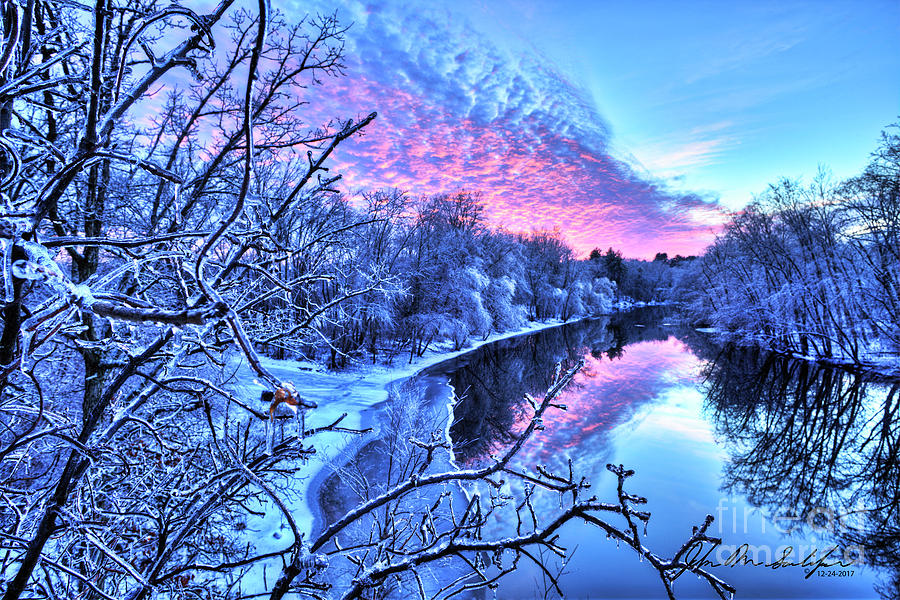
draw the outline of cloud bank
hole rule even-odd
[[[346,77],[327,81],[313,92],[321,96],[310,104],[324,110],[322,117],[362,114],[375,110],[379,115],[363,136],[344,143],[335,156],[334,167],[344,174],[345,187],[351,191],[395,187],[417,195],[466,190],[482,192],[489,223],[517,231],[558,228],[580,254],[585,255],[594,247],[621,249],[626,256],[651,257],[658,251],[685,254],[697,253],[709,242],[726,215],[714,200],[669,191],[663,184],[640,175],[610,153],[610,129],[585,91],[531,51],[510,52],[483,36],[457,14],[438,6],[414,12],[392,3],[347,3],[338,11],[342,19],[354,21],[347,35]]]

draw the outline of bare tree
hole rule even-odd
[[[341,72],[343,30],[332,15],[289,25],[261,1],[256,14],[232,10],[233,0],[224,0],[203,16],[181,5],[157,6],[154,2],[98,0],[93,4],[31,0],[22,5],[4,1],[4,38],[0,75],[0,147],[2,151],[4,320],[2,339],[2,431],[4,495],[2,568],[7,600],[33,589],[52,598],[76,590],[107,597],[126,580],[138,582],[129,595],[138,599],[157,586],[171,584],[171,558],[199,547],[205,524],[215,509],[247,497],[246,489],[285,458],[312,452],[300,443],[280,447],[273,457],[259,452],[251,435],[230,430],[239,420],[229,410],[262,424],[267,416],[227,391],[222,373],[233,346],[268,387],[284,385],[263,366],[247,327],[259,302],[278,300],[295,309],[292,331],[312,332],[320,312],[359,292],[340,288],[324,306],[298,305],[294,298],[322,274],[315,271],[297,276],[283,266],[292,261],[314,261],[320,249],[297,233],[294,211],[331,193],[339,176],[327,175],[326,161],[336,147],[370,123],[376,115],[310,127],[298,119],[302,88]],[[280,186],[268,187],[253,172],[286,152],[301,155],[304,163],[287,158]],[[198,81],[187,91],[160,92],[185,68]],[[142,116],[155,107],[160,118],[149,124]],[[136,547],[145,549],[143,558],[124,555]],[[225,51],[211,52],[224,36]],[[249,289],[245,272],[256,273]]]
[[[625,482],[635,472],[620,465],[606,466],[618,479],[614,502],[604,502],[588,494],[589,482],[576,474],[570,460],[567,473],[552,473],[545,468],[523,469],[513,460],[535,432],[543,428],[543,417],[548,410],[566,410],[557,399],[583,365],[583,359],[565,371],[558,365],[550,388],[539,401],[526,394],[533,414],[522,431],[483,468],[455,469],[445,456],[451,449],[440,429],[426,436],[403,438],[411,429],[393,422],[384,452],[388,467],[375,467],[394,474],[381,488],[373,487],[374,478],[361,467],[355,479],[362,482],[359,503],[334,519],[283,570],[269,597],[276,600],[292,591],[314,596],[326,593],[333,583],[339,585],[336,596],[344,599],[382,597],[399,588],[403,597],[448,598],[481,588],[496,588],[499,579],[515,570],[521,561],[534,561],[557,593],[563,594],[557,577],[542,558],[544,551],[563,561],[568,557],[558,530],[569,521],[582,521],[635,551],[657,571],[668,597],[674,598],[673,582],[686,571],[706,580],[718,596],[725,599],[735,589],[688,558],[698,545],[721,543],[706,533],[714,518],[708,514],[672,558],[662,558],[643,545],[642,532],[651,515],[640,507],[647,499],[625,491]],[[450,575],[431,581],[423,574],[431,567]],[[497,521],[514,524],[512,531],[497,530]]]
[[[293,473],[314,450],[309,441],[324,430],[343,431],[340,420],[311,429],[300,418],[296,432],[228,387],[235,372],[247,364],[263,387],[290,396],[299,412],[313,408],[267,368],[256,348],[301,343],[339,320],[350,298],[398,292],[376,269],[361,271],[343,234],[383,219],[361,217],[330,196],[339,177],[325,166],[335,148],[371,123],[375,116],[309,125],[301,121],[304,88],[341,73],[343,30],[332,15],[291,24],[269,10],[264,0],[252,14],[224,0],[202,15],[180,4],[160,6],[151,0],[97,0],[90,6],[68,0],[4,1],[3,42],[0,54],[0,184],[4,320],[0,348],[0,569],[4,600],[28,596],[144,599],[150,595],[235,597],[246,569],[274,557],[286,564],[270,595],[276,599],[293,590],[319,596],[328,575],[324,556],[335,553],[353,559],[337,538],[350,524],[385,514],[390,522],[379,521],[343,597],[356,598],[401,574],[415,579],[418,567],[447,558],[460,559],[470,574],[439,594],[491,584],[534,547],[559,551],[555,533],[566,520],[583,519],[632,547],[658,570],[671,597],[672,574],[691,569],[722,595],[732,588],[682,559],[691,544],[706,541],[707,520],[671,560],[662,560],[641,545],[636,526],[650,516],[634,507],[643,501],[622,489],[630,471],[614,466],[619,482],[617,504],[584,497],[586,483],[574,474],[518,471],[510,463],[578,367],[558,376],[514,445],[492,465],[474,470],[427,471],[445,442],[435,437],[409,442],[423,456],[410,476],[331,522],[317,538],[307,541],[282,497]],[[239,532],[242,519],[265,499],[289,522],[293,535],[282,550],[262,554],[253,552]],[[493,492],[450,507],[450,495],[416,516],[400,511],[412,491],[452,482],[484,484]],[[486,518],[510,505],[524,521],[514,537],[491,539],[482,534]],[[528,520],[536,489],[569,495],[568,506],[549,521]],[[504,497],[497,477],[511,477],[526,484],[518,504]],[[493,574],[480,557],[486,552],[501,556]],[[461,228],[477,221],[477,212],[456,214]],[[599,517],[620,514],[626,523],[618,528]],[[187,91],[176,84],[185,72],[196,80]]]
[[[898,136],[885,131],[879,148],[863,174],[838,184],[824,168],[807,186],[789,178],[779,181],[733,219],[713,246],[690,268],[695,273],[681,282],[699,282],[699,289],[689,294],[694,300],[692,309],[699,320],[714,325],[740,344],[762,346],[793,355],[890,373],[900,344],[898,320],[898,215]]]

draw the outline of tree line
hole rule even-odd
[[[294,235],[316,241],[305,246],[306,255],[301,261],[294,257],[281,265],[283,282],[316,276],[321,282],[300,297],[270,293],[275,284],[245,272],[245,290],[254,289],[268,298],[254,306],[255,319],[250,321],[253,337],[267,353],[277,357],[303,357],[323,360],[333,368],[343,367],[362,358],[374,361],[406,356],[411,360],[443,341],[456,351],[493,333],[516,330],[533,321],[567,320],[609,313],[635,302],[664,301],[672,291],[674,268],[694,258],[676,257],[670,260],[663,252],[652,261],[625,258],[611,247],[605,254],[595,249],[587,259],[579,259],[558,230],[515,232],[490,226],[484,216],[485,208],[479,193],[466,191],[419,197],[397,190],[384,190],[363,194],[361,198],[333,197],[324,215],[321,201],[316,202],[312,218],[299,215]]]
[[[426,598],[419,571],[452,559],[469,573],[449,591],[488,587],[526,557],[564,553],[555,534],[568,520],[584,520],[642,555],[656,570],[670,596],[672,574],[691,569],[723,597],[732,588],[699,567],[683,564],[684,550],[666,560],[644,547],[636,526],[650,517],[635,507],[645,500],[622,490],[632,471],[617,465],[617,503],[600,503],[577,474],[512,469],[509,462],[541,422],[581,365],[560,366],[544,398],[531,406],[531,423],[495,463],[484,469],[437,471],[432,459],[448,448],[434,437],[399,439],[411,459],[409,472],[384,493],[348,510],[313,538],[284,503],[323,432],[347,432],[342,417],[311,427],[283,428],[258,402],[233,392],[235,364],[248,365],[252,384],[270,392],[289,389],[268,367],[260,352],[329,352],[335,365],[370,344],[374,354],[422,351],[440,337],[461,346],[465,339],[534,319],[565,318],[607,309],[612,285],[550,232],[522,236],[486,230],[472,195],[441,196],[413,204],[394,193],[371,194],[360,208],[337,194],[328,158],[376,118],[375,112],[319,124],[304,121],[307,89],[343,72],[344,27],[331,15],[289,21],[261,0],[253,11],[223,0],[198,13],[186,5],[140,0],[24,0],[3,2],[0,11],[0,258],[3,322],[0,337],[0,591],[4,600],[23,598],[241,598],[327,595],[333,583],[329,564],[341,562],[357,573],[339,593],[344,598],[380,597],[399,581]],[[258,552],[241,526],[247,514],[265,505],[278,512],[293,534],[278,548]],[[500,510],[512,511],[523,524],[515,537],[492,538],[486,525]],[[442,494],[447,483],[483,483],[498,492],[460,502]],[[560,509],[555,514],[529,515],[532,494],[552,494]],[[528,481],[528,493],[511,499],[493,485],[500,477]],[[340,546],[345,529],[366,522],[371,533],[360,546]],[[710,516],[684,544],[706,542]],[[412,501],[430,490],[440,497],[433,509]],[[266,423],[280,433],[270,452],[265,443]]]
[[[360,202],[337,198],[349,215],[341,236],[332,236],[328,243],[343,248],[347,268],[329,261],[321,261],[321,275],[328,279],[304,300],[311,307],[326,306],[339,289],[362,288],[361,271],[379,284],[320,313],[316,322],[317,336],[265,338],[268,343],[285,351],[274,354],[322,357],[333,367],[343,366],[356,357],[390,360],[399,355],[420,356],[437,342],[449,342],[454,350],[466,346],[471,339],[485,338],[492,333],[518,329],[532,321],[563,319],[609,313],[613,308],[615,285],[590,262],[579,260],[557,231],[516,233],[489,228],[483,216],[484,208],[477,193],[462,192],[415,198],[396,190],[366,193]],[[267,315],[289,313],[287,320],[298,319],[297,304],[274,298],[258,307],[261,324]],[[288,266],[287,278],[301,275]]]
[[[712,246],[677,281],[675,297],[685,304],[694,323],[715,327],[739,343],[765,346],[782,352],[829,361],[880,366],[900,353],[900,139],[896,124],[883,132],[880,142],[863,172],[844,181],[835,181],[824,169],[807,185],[785,178],[774,184],[732,219]]]

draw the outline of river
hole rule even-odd
[[[621,464],[637,472],[628,482],[628,491],[646,497],[651,517],[644,545],[660,556],[671,557],[708,513],[716,518],[709,531],[723,542],[704,557],[720,565],[707,568],[737,589],[737,598],[897,598],[900,556],[900,470],[897,461],[900,438],[898,387],[758,352],[717,348],[704,334],[680,328],[667,310],[657,308],[578,323],[497,342],[436,366],[397,387],[388,403],[374,409],[373,420],[381,423],[379,438],[360,444],[350,465],[323,485],[321,500],[324,517],[332,519],[352,504],[352,491],[380,489],[408,472],[396,450],[411,431],[436,431],[446,426],[447,404],[457,395],[448,432],[453,445],[452,461],[463,468],[486,464],[491,454],[501,452],[531,416],[522,394],[538,396],[550,385],[556,363],[570,364],[582,357],[586,364],[560,400],[568,410],[548,412],[540,430],[516,458],[518,469],[544,465],[549,472],[566,473],[570,458],[575,472],[586,477],[600,500],[614,502],[616,481],[606,463]],[[665,590],[652,567],[590,525],[572,522],[563,527],[559,541],[573,557],[564,567],[549,559],[550,573],[562,572],[558,583],[567,598],[665,598]],[[540,568],[523,560],[516,571],[501,580],[498,598],[537,598],[557,595]],[[710,587],[687,572],[673,584],[677,598],[716,598]],[[815,569],[783,565],[813,556],[813,562],[834,547],[828,562],[854,563]],[[728,565],[730,556],[744,545],[755,564]],[[559,508],[553,496],[534,502],[538,514],[547,514]],[[501,520],[492,526],[498,535],[508,531],[512,524]],[[449,568],[435,578],[456,578],[460,571]],[[493,597],[486,589],[473,597]]]

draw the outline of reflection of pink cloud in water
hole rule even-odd
[[[564,462],[568,454],[582,454],[589,458],[602,456],[608,444],[606,439],[612,430],[630,421],[649,402],[654,400],[670,386],[691,385],[699,361],[682,342],[671,336],[667,341],[649,341],[632,344],[626,347],[624,355],[620,359],[595,358],[587,354],[585,367],[561,397],[560,402],[568,407],[566,411],[551,408],[545,414],[544,421],[545,429],[536,433],[516,461],[523,466],[532,467],[537,464],[558,465]],[[516,427],[521,429],[532,416],[530,410],[522,415]]]

